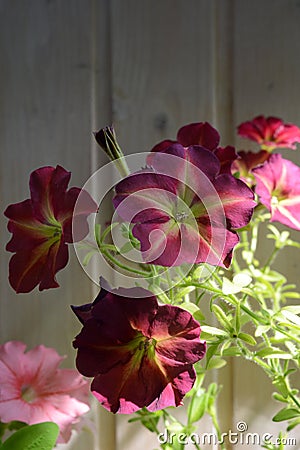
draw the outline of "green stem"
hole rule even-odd
[[[277,255],[282,248],[283,247],[275,247],[266,262],[262,269],[262,272],[265,273],[268,271],[275,260],[275,259],[277,256]]]
[[[127,265],[123,264],[109,252],[105,250],[103,250],[102,253],[106,258],[112,262],[112,263],[120,268],[133,273],[149,278],[149,272],[147,272],[129,267]]]
[[[126,177],[130,174],[130,171],[127,164],[126,160],[124,156],[123,156],[116,159],[113,161],[115,165],[121,176],[125,178]]]
[[[220,428],[215,411],[212,414],[211,412],[212,421],[217,434],[218,442],[220,443],[220,447],[222,450],[226,450],[226,447],[224,442],[222,442],[222,436]]]
[[[244,305],[241,303],[239,301],[234,295],[224,295],[222,291],[220,289],[213,287],[209,285],[205,285],[200,283],[193,282],[189,282],[182,285],[180,286],[184,287],[189,286],[193,286],[196,288],[200,288],[210,292],[213,292],[217,294],[221,297],[225,299],[235,306],[240,303],[240,305],[241,309],[259,323],[265,325],[269,325],[269,321],[260,316],[259,316]]]
[[[250,245],[250,249],[252,253],[252,262],[254,258],[254,254],[257,248],[258,236],[258,227],[259,223],[255,222],[252,229],[252,237]]]
[[[300,403],[298,399],[290,392],[289,391],[289,396],[294,402],[299,409],[300,411]]]
[[[287,336],[290,340],[300,343],[300,339],[295,336],[288,333],[288,332],[277,325],[273,325],[272,328],[277,331]]]

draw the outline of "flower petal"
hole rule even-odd
[[[219,195],[225,214],[227,220],[231,228],[241,228],[248,224],[252,216],[253,210],[256,204],[253,191],[242,181],[228,174],[222,174],[216,178],[214,185]],[[210,213],[212,211],[212,207],[210,207]]]
[[[34,248],[29,250],[19,251],[12,256],[9,263],[9,280],[11,285],[17,293],[24,293],[29,292],[39,285],[39,290],[54,288],[59,286],[56,280],[55,275],[58,271],[65,267],[68,261],[68,249],[66,244],[52,241],[45,241]]]
[[[182,145],[186,147],[195,145],[199,145],[205,148],[210,150],[214,150],[218,146],[220,139],[219,134],[216,129],[211,126],[208,122],[202,122],[198,123],[194,123],[187,125],[183,126],[178,132],[177,137],[177,141]]]

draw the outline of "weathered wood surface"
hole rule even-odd
[[[72,185],[81,185],[97,167],[105,162],[92,140],[90,132],[114,121],[123,148],[127,154],[149,150],[158,140],[175,137],[178,128],[186,123],[204,120],[212,122],[222,132],[222,144],[235,143],[245,147],[245,141],[234,138],[234,128],[240,122],[261,113],[280,116],[287,120],[300,124],[299,60],[300,32],[299,25],[300,9],[298,0],[213,0],[0,0],[0,52],[1,60],[0,83],[0,196],[2,212],[9,203],[20,201],[28,196],[28,177],[30,172],[39,166],[60,164],[72,171]],[[68,306],[91,300],[96,290],[79,265],[73,252],[68,267],[57,276],[62,288],[47,292],[16,295],[7,283],[8,254],[3,250],[9,236],[2,216],[0,233],[1,265],[0,333],[2,342],[11,339],[21,339],[31,347],[39,343],[54,347],[62,354],[68,355],[65,365],[70,367],[75,359],[70,341],[80,329]],[[224,385],[221,400],[221,418],[224,430],[233,429],[239,420],[245,420],[253,432],[273,432],[269,409],[275,411],[277,407],[270,399],[272,387],[267,379],[254,367],[241,361],[236,361],[218,375]],[[158,446],[155,436],[137,426],[127,424],[127,417],[117,417],[101,412],[96,421],[100,428],[94,450],[134,450],[142,446],[149,450]],[[293,250],[282,263],[293,280],[298,280],[299,258]],[[86,434],[67,447],[74,450],[93,449],[93,440]],[[300,164],[299,152],[285,151],[286,155]],[[206,422],[198,433],[211,432],[210,423]],[[114,424],[116,420],[117,425],[116,442]]]

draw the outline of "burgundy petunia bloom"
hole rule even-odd
[[[270,154],[267,150],[260,150],[259,152],[245,151],[242,150],[238,152],[238,157],[233,163],[231,167],[231,172],[236,175],[249,186],[251,187],[255,184],[255,180],[251,170],[261,165],[269,158]]]
[[[243,137],[254,141],[260,144],[261,149],[271,151],[276,148],[283,147],[293,149],[297,148],[295,144],[300,142],[300,128],[295,125],[288,123],[284,123],[280,118],[274,117],[265,117],[261,115],[254,118],[253,120],[244,122],[238,126],[238,134]]]
[[[60,270],[65,267],[68,261],[68,249],[67,244],[83,239],[88,232],[87,216],[92,212],[96,211],[97,206],[88,194],[75,187],[67,190],[71,174],[58,165],[56,168],[47,166],[38,169],[31,173],[29,181],[31,198],[9,206],[4,213],[9,220],[8,229],[13,235],[6,247],[9,252],[15,252],[10,261],[9,268],[9,282],[16,292],[29,292],[39,285],[39,290],[59,287],[54,275]],[[76,217],[72,217],[75,204],[78,198],[80,192],[80,204],[76,209]]]
[[[171,144],[178,143],[185,147],[193,145],[199,145],[206,148],[210,150],[216,149],[220,141],[220,137],[218,131],[207,122],[200,122],[186,125],[180,128],[177,134],[177,140],[165,140],[155,145],[151,151],[156,152],[164,151],[167,147],[168,148]]]
[[[200,122],[186,125],[180,128],[177,134],[177,140],[165,140],[159,143],[152,148],[151,152],[164,152],[171,146],[174,144],[180,144],[184,147],[195,146],[200,146],[211,151],[216,155],[220,162],[220,173],[231,173],[231,164],[237,157],[234,147],[230,146],[224,147],[219,147],[220,137],[218,131],[207,122]],[[150,152],[147,159],[148,164],[151,165],[152,155]]]
[[[256,180],[256,191],[262,204],[264,204],[271,213],[271,221],[277,221],[297,230],[300,230],[300,168],[289,160],[283,159],[280,154],[272,154],[268,160],[260,167],[252,170]]]
[[[116,185],[116,195],[113,200],[118,216],[130,223],[134,224],[132,231],[134,236],[140,241],[143,261],[164,266],[176,266],[185,263],[191,264],[205,262],[217,266],[228,267],[231,261],[233,248],[238,243],[239,239],[235,229],[245,226],[250,221],[255,204],[253,192],[241,181],[230,174],[220,174],[220,162],[212,152],[199,146],[184,147],[179,144],[174,144],[163,152],[152,154],[152,170],[146,169],[129,176]]]
[[[92,393],[105,408],[114,413],[130,414],[144,407],[154,411],[170,406],[181,406],[183,397],[193,386],[196,376],[193,364],[203,358],[206,348],[205,342],[200,342],[200,326],[190,313],[176,306],[166,305],[159,306],[156,298],[152,293],[140,288],[113,290],[109,292],[102,288],[98,296],[92,304],[71,307],[79,319],[83,324],[83,328],[72,344],[78,351],[76,363],[79,372],[88,377],[94,377],[91,387]],[[140,298],[136,298],[140,293]]]

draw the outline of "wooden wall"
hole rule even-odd
[[[258,114],[277,115],[300,126],[300,0],[141,0],[0,0],[0,190],[1,212],[10,203],[21,201],[28,196],[28,177],[30,172],[39,166],[60,164],[72,171],[72,185],[82,185],[92,172],[107,160],[98,151],[91,137],[91,131],[114,122],[120,143],[127,154],[149,150],[156,142],[166,137],[173,138],[181,125],[196,121],[210,121],[222,132],[222,144],[248,145],[235,138],[234,131],[237,124]],[[54,347],[62,354],[68,355],[65,365],[72,366],[74,359],[71,340],[79,330],[78,324],[70,312],[69,305],[90,301],[96,292],[72,253],[70,266],[58,275],[61,288],[47,292],[16,295],[7,283],[8,254],[3,250],[9,238],[5,220],[1,215],[0,244],[1,251],[0,272],[0,327],[1,342],[11,339],[21,339],[31,347],[39,343]],[[276,410],[276,406],[270,399],[271,386],[258,370],[242,361],[234,361],[219,375],[224,386],[221,407],[224,430],[235,429],[236,421],[245,420],[253,432],[272,432],[276,429],[270,419],[270,410]],[[134,450],[142,445],[149,450],[158,446],[155,438],[148,432],[127,424],[124,417],[116,419],[102,411],[96,421],[100,428],[98,441],[94,444],[87,434],[69,446],[74,450],[92,449],[103,450]],[[282,263],[293,280],[297,280],[299,269],[299,256],[292,252]],[[294,161],[300,163],[299,150],[291,154]]]

